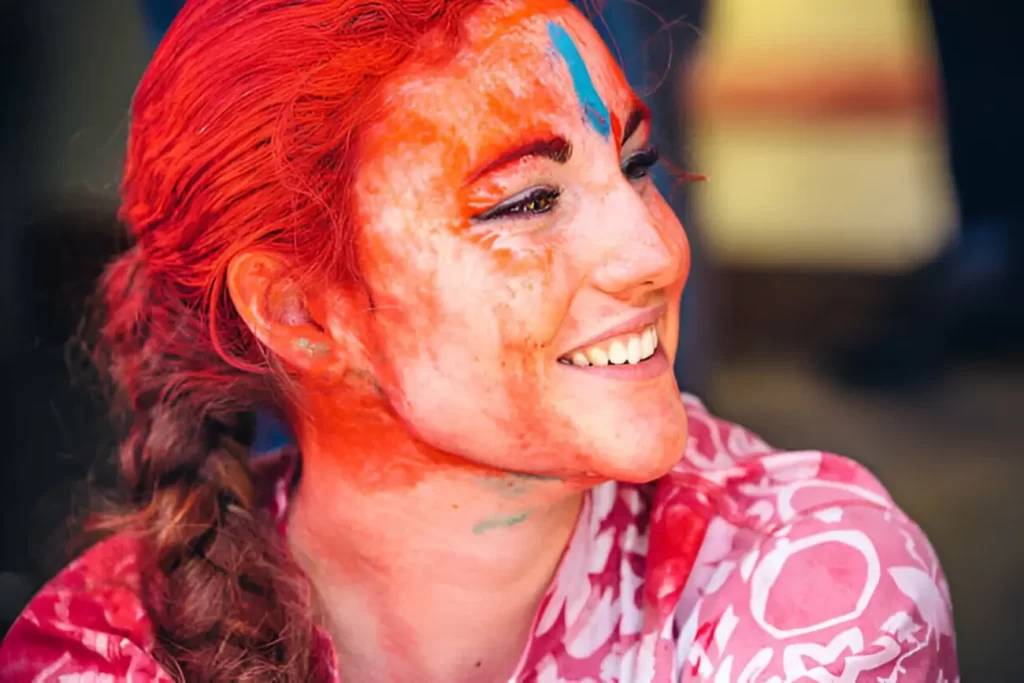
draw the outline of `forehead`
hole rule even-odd
[[[631,109],[634,96],[613,59],[591,24],[572,6],[561,0],[509,0],[485,5],[466,20],[463,47],[455,57],[441,61],[425,59],[411,65],[385,86],[385,113],[366,138],[367,160],[428,147],[443,147],[446,172],[462,171],[511,143],[518,142],[531,133],[562,135],[572,142],[588,128],[600,128],[600,117],[621,118]],[[606,135],[612,122],[605,119]]]

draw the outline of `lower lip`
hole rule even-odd
[[[670,368],[670,363],[662,348],[658,347],[651,357],[638,364],[630,364],[595,366],[580,366],[558,362],[559,367],[590,375],[630,381],[642,381],[656,378],[666,373]]]

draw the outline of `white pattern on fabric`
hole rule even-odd
[[[688,450],[672,472],[649,486],[606,482],[588,493],[577,528],[539,611],[533,635],[512,683],[612,682],[627,683],[825,683],[959,683],[948,586],[928,540],[864,468],[847,459],[814,451],[780,454],[743,429],[710,416],[696,398],[684,397],[691,423]],[[0,646],[0,672],[4,681],[167,682],[173,679],[153,659],[154,630],[139,599],[138,543],[121,535],[102,542],[66,568],[33,599]],[[262,463],[266,508],[283,532],[296,458],[286,453]],[[314,655],[331,681],[337,681],[335,653],[328,636],[317,633]]]

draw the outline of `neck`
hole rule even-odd
[[[333,636],[342,680],[477,681],[508,680],[521,657],[535,615],[575,526],[581,502],[580,487],[473,465],[423,445],[375,399],[364,399],[330,411],[331,415],[309,415],[300,434],[304,472],[291,507],[288,536],[292,551],[313,582],[322,624]]]

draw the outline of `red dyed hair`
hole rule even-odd
[[[95,356],[109,375],[129,420],[119,462],[132,507],[112,524],[139,532],[146,547],[145,601],[158,631],[157,657],[183,680],[301,681],[311,676],[308,588],[268,521],[260,516],[242,442],[246,416],[260,409],[284,409],[282,394],[263,350],[236,313],[225,291],[225,270],[233,256],[252,247],[275,250],[295,264],[295,277],[317,276],[358,284],[354,250],[353,174],[359,166],[360,131],[378,116],[380,83],[414,56],[429,34],[454,54],[464,17],[483,0],[191,0],[162,43],[140,85],[133,104],[122,214],[137,243],[108,267],[100,285],[101,323]]]

